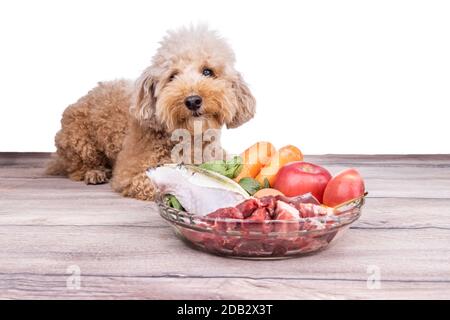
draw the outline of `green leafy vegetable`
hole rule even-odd
[[[246,178],[242,178],[239,182],[239,185],[251,195],[255,194],[257,191],[261,189],[261,186],[259,182],[253,178],[245,177]]]
[[[171,195],[166,195],[166,201],[167,205],[178,210],[185,211],[181,204],[175,196]]]
[[[222,160],[216,160],[207,162],[199,165],[200,168],[215,172],[227,177],[231,179],[235,178],[241,171],[243,166],[241,157],[236,156],[231,159],[226,161]]]
[[[225,176],[227,176],[227,170],[225,162],[222,160],[218,160],[214,161],[210,161],[199,165],[200,168],[215,172]]]
[[[265,189],[265,188],[269,188],[271,187],[268,179],[266,178],[264,178],[264,184],[262,188]]]
[[[228,175],[227,176],[233,179],[234,178],[238,176],[241,171],[243,167],[243,161],[241,157],[240,156],[236,156],[231,159],[227,161],[226,162],[227,169],[226,171]]]

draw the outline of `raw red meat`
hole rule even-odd
[[[284,233],[294,232],[298,230],[299,223],[295,221],[299,221],[299,211],[295,208],[289,204],[283,201],[278,200],[275,213],[275,220],[285,220],[287,223],[276,223],[274,230],[275,232]]]
[[[272,196],[267,196],[260,199],[260,203],[262,207],[266,208],[270,218],[273,219],[275,215],[275,213],[277,198]]]
[[[276,196],[276,199],[279,200],[286,202],[293,205],[296,205],[300,203],[309,203],[317,205],[320,205],[320,203],[312,194],[308,193],[303,195],[292,197],[288,197],[281,195]]]
[[[244,217],[240,210],[234,207],[228,207],[226,208],[222,208],[215,211],[214,212],[207,215],[208,218],[233,219],[244,219]]]
[[[228,219],[237,219],[241,220],[244,218],[241,212],[237,208],[233,207],[229,207],[227,208],[223,208],[219,209],[212,213],[207,215],[206,221],[219,231],[224,231],[233,230],[237,226],[239,222],[233,221],[221,221]]]
[[[220,253],[230,253],[241,256],[261,256],[270,254],[274,256],[284,255],[288,250],[306,252],[322,246],[333,238],[335,233],[330,236],[327,232],[328,225],[313,218],[334,214],[332,210],[318,205],[317,200],[310,195],[289,198],[284,196],[269,196],[258,199],[253,198],[246,200],[235,207],[223,208],[217,210],[204,218],[205,223],[218,233],[207,233],[184,230],[183,235],[192,242],[202,245],[208,250]],[[318,230],[318,234],[304,236],[298,231]],[[229,219],[239,220],[241,221],[229,221]],[[234,234],[228,232],[238,232]]]
[[[266,208],[262,207],[255,210],[251,216],[244,220],[246,221],[242,223],[242,229],[246,231],[252,231],[256,232],[269,233],[271,230],[271,224],[266,222],[270,220],[270,216]]]
[[[244,218],[247,218],[251,216],[256,209],[260,207],[261,203],[256,198],[252,198],[247,200],[236,206],[236,207],[242,214]]]

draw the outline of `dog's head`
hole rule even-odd
[[[146,69],[136,83],[135,100],[132,112],[142,125],[171,132],[177,129],[187,129],[193,133],[194,121],[201,121],[203,130],[211,128],[218,129],[224,125],[230,128],[235,128],[252,118],[255,112],[255,100],[241,76],[234,68],[234,53],[225,41],[214,32],[203,26],[181,29],[167,34],[153,59],[150,67]]]

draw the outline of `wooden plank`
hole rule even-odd
[[[348,154],[347,155],[329,154],[324,155],[305,155],[305,161],[309,161],[320,164],[327,165],[349,165],[353,164],[361,166],[390,167],[405,167],[409,166],[414,167],[450,167],[450,154],[421,154],[399,155],[388,155],[390,154],[372,155]]]
[[[42,170],[49,154],[21,154],[0,154],[0,244],[0,298],[186,298],[263,298],[450,298],[450,246],[450,155],[410,156],[385,155],[381,156],[339,155],[307,156],[306,160],[324,165],[334,173],[346,167],[357,167],[365,178],[370,194],[361,217],[335,246],[317,254],[283,261],[252,261],[228,259],[207,254],[190,248],[174,237],[173,232],[159,216],[153,203],[123,198],[111,190],[109,185],[89,186],[62,178],[44,176]],[[66,268],[71,265],[78,265],[82,272],[82,287],[79,291],[66,289]],[[379,268],[381,275],[381,290],[368,290],[366,283],[370,265]]]
[[[333,174],[349,167],[356,167],[366,179],[388,179],[409,180],[410,178],[419,180],[428,179],[446,180],[450,179],[450,167],[417,167],[413,166],[401,167],[395,167],[383,166],[383,162],[376,166],[360,166],[357,164],[335,164],[331,163],[324,166]],[[45,169],[40,167],[32,168],[28,168],[4,166],[6,167],[0,167],[0,179],[4,180],[31,179],[58,179],[59,177],[45,175]]]
[[[361,173],[365,179],[366,188],[369,192],[369,197],[389,197],[412,198],[437,198],[439,199],[450,198],[450,177],[446,178],[444,172],[431,173],[426,177],[415,177],[413,173],[406,173],[401,177],[396,176],[386,177],[372,177],[361,170]],[[87,186],[81,182],[74,182],[64,178],[31,179],[23,178],[12,178],[8,179],[2,178],[0,181],[0,200],[9,197],[14,197],[19,198],[23,192],[30,198],[47,197],[52,196],[56,197],[65,195],[68,192],[82,192],[86,193],[97,192],[113,193],[108,185],[96,186],[91,185]]]
[[[412,154],[406,155],[386,154],[372,155],[350,154],[345,155],[339,154],[309,155],[305,155],[305,160],[314,162],[343,164],[356,163],[379,166],[381,162],[385,162],[387,166],[391,165],[404,166],[412,165],[413,166],[450,166],[450,154]],[[50,159],[51,153],[39,152],[0,152],[0,166],[7,165],[11,165],[29,167],[33,167],[37,165],[43,166],[43,163]]]
[[[65,197],[61,199],[34,199],[21,201],[16,199],[12,200],[1,200],[0,213],[0,225],[88,225],[123,225],[146,226],[166,226],[165,222],[158,215],[156,204],[127,198],[123,198],[119,196],[107,198],[103,197],[97,199],[93,196],[88,200],[75,195],[72,197]]]
[[[344,281],[333,279],[319,281],[313,280],[282,279],[270,280],[256,280],[249,278],[198,278],[178,277],[174,278],[164,277],[103,277],[81,275],[80,289],[71,289],[67,287],[68,274],[58,275],[14,274],[4,275],[0,274],[0,299],[157,299],[193,299],[197,300],[216,299],[360,299],[450,299],[450,285],[445,282],[400,282],[382,281],[378,289],[369,289],[365,280],[359,281]]]
[[[335,173],[347,167],[354,166],[359,170],[365,179],[371,197],[381,197],[450,198],[450,155],[416,156],[412,158],[403,156],[363,156],[353,159],[348,156],[326,156],[313,156],[307,157],[308,160],[326,165],[331,172]],[[41,191],[55,187],[56,191],[65,194],[67,188],[78,188],[83,189],[82,183],[75,185],[64,178],[45,176],[43,167],[49,155],[39,153],[35,156],[15,154],[0,154],[0,163],[4,163],[0,168],[0,192],[9,189],[16,189],[20,187],[32,197],[35,190],[38,197]],[[99,186],[88,186],[90,192],[98,190]],[[34,180],[29,182],[23,180]]]
[[[43,168],[46,162],[50,159],[51,155],[50,153],[38,152],[0,152],[0,167],[15,167],[30,168],[39,167]]]
[[[349,155],[330,155],[310,156],[306,155],[304,160],[323,165],[335,172],[347,167],[355,167],[363,171],[365,175],[371,176],[374,171],[369,168],[375,168],[375,173],[390,176],[394,173],[394,176],[405,177],[407,172],[402,172],[403,168],[437,168],[446,169],[450,168],[450,155],[425,155],[405,156],[397,155],[393,156],[389,155],[376,155],[372,156],[358,155],[353,156]],[[0,178],[28,178],[47,177],[44,173],[44,168],[50,157],[49,153],[0,153]],[[417,174],[426,175],[426,171],[422,170],[416,170]],[[449,175],[450,170],[443,170],[442,173]],[[400,169],[399,175],[395,175],[398,169]],[[376,168],[384,168],[382,171]],[[429,172],[433,175],[433,169]]]
[[[368,198],[362,212],[361,218],[354,224],[354,228],[366,228],[403,229],[414,229],[433,228],[450,230],[450,199],[427,199],[373,198]]]
[[[427,281],[450,281],[449,259],[450,255],[450,232],[446,230],[389,230],[379,229],[365,230],[351,229],[333,246],[317,254],[294,259],[279,261],[252,261],[232,259],[214,256],[192,249],[176,238],[170,229],[157,227],[103,226],[90,227],[86,226],[73,227],[51,226],[1,226],[0,231],[0,243],[7,244],[0,252],[0,274],[30,273],[35,274],[64,274],[67,267],[74,264],[79,266],[83,274],[97,276],[175,277],[179,276],[198,277],[246,277],[254,279],[335,279],[344,281],[361,281],[367,278],[367,271],[370,266],[375,266],[380,269],[383,280],[420,282]]]
[[[79,226],[84,225],[88,226],[111,225],[150,226],[166,227],[166,223],[159,216],[156,204],[122,197],[113,193],[106,197],[96,193],[88,193],[89,197],[79,192],[72,192],[57,198],[51,197],[23,198],[2,199],[0,209],[0,226],[15,225],[36,225],[49,226],[54,225]],[[354,224],[355,228],[413,229],[420,228],[437,228],[450,230],[450,199],[408,199],[386,198],[368,198],[364,207],[361,218]]]

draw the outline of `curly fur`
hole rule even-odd
[[[97,184],[106,182],[112,177],[111,184],[113,189],[123,195],[144,200],[152,200],[154,196],[154,188],[144,171],[149,167],[164,163],[171,162],[171,153],[174,143],[170,138],[173,131],[180,128],[188,130],[193,135],[194,121],[201,121],[203,130],[211,128],[218,129],[225,125],[229,128],[238,127],[253,117],[255,110],[255,101],[249,89],[238,72],[234,68],[234,53],[225,41],[214,32],[203,26],[168,31],[150,65],[135,83],[125,80],[103,82],[65,110],[61,122],[62,129],[56,134],[55,141],[57,152],[47,169],[47,173],[67,175],[72,180],[83,181],[88,184]],[[199,114],[194,115],[183,103],[188,95],[200,95],[204,100]],[[213,69],[214,77],[206,77],[201,73],[204,68]]]

